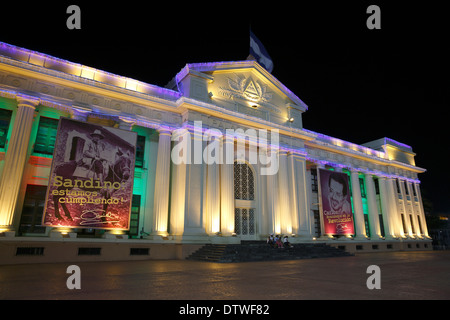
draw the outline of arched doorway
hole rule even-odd
[[[256,239],[256,220],[255,181],[255,175],[252,168],[245,162],[239,161],[234,162],[234,186],[235,208],[235,232],[238,237],[245,240],[251,240]]]

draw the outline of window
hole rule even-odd
[[[128,235],[133,238],[137,238],[139,234],[139,220],[140,210],[141,196],[139,195],[133,195],[132,202],[131,212],[130,221],[130,228],[128,232]]]
[[[401,191],[399,181],[399,179],[394,180],[396,181],[397,194],[398,192],[400,195]]]
[[[312,188],[312,192],[318,192],[318,184],[317,169],[311,169],[311,178]]]
[[[44,255],[44,247],[17,247],[16,252],[16,256],[31,255],[36,255],[40,256]]]
[[[414,197],[417,197],[417,194],[415,185],[413,185],[415,184],[411,185],[413,192]]]
[[[401,214],[401,218],[403,230],[403,231],[406,235],[408,233],[407,230],[406,225],[405,218],[404,214]]]
[[[315,236],[320,236],[321,234],[320,214],[320,211],[318,210],[313,210],[314,220],[314,226]]]
[[[411,187],[413,191],[414,201],[418,202],[419,201],[418,198],[416,187],[418,187],[418,185],[414,184],[412,184]]]
[[[58,127],[59,120],[45,117],[40,117],[39,125],[35,143],[34,152],[42,154],[53,155],[54,148],[56,140],[56,136]]]
[[[359,181],[361,193],[361,197],[364,198],[368,197],[366,195],[366,191],[364,182],[364,178],[361,178],[360,176]]]
[[[398,196],[399,199],[403,199],[403,197],[401,191],[399,179],[395,179],[396,183],[396,185]]]
[[[239,162],[235,162],[234,167],[234,181],[235,199],[246,200],[255,200],[255,187],[253,171],[248,164]]]
[[[97,255],[101,255],[101,248],[87,247],[82,247],[78,248],[78,256],[83,256],[87,255],[90,256]]]
[[[46,186],[28,185],[26,191],[21,217],[19,229],[19,234],[26,233],[45,233],[45,227],[42,227],[41,224],[42,217],[45,204],[45,199],[47,187]]]
[[[414,221],[413,220],[413,216],[411,215],[409,215],[410,221],[412,232],[413,234],[417,233],[415,231]]]
[[[10,122],[11,121],[12,111],[4,109],[0,109],[0,148],[5,148]]]
[[[417,218],[420,234],[424,235],[422,234],[424,234],[421,222],[420,216],[418,215],[417,214]]]
[[[366,234],[369,238],[371,235],[370,230],[369,219],[368,214],[365,213],[363,214],[364,218],[365,228]]]
[[[376,195],[380,195],[380,192],[379,183],[378,179],[374,178],[373,179],[374,182]]]
[[[145,144],[145,136],[138,135],[136,148],[136,152],[135,167],[143,168],[144,164]]]
[[[385,237],[384,223],[382,214],[379,214],[379,221],[380,229],[380,233],[382,237]]]

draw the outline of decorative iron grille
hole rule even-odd
[[[234,181],[235,199],[244,200],[255,200],[255,181],[253,172],[249,165],[245,163],[236,162],[234,165]]]

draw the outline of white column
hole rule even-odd
[[[318,186],[317,197],[317,201],[318,205],[317,206],[319,210],[319,220],[318,222],[320,226],[320,232],[319,237],[322,239],[329,239],[329,235],[325,234],[324,221],[323,209],[322,200],[322,189],[325,187],[321,185],[321,178],[320,169],[325,169],[325,167],[322,163],[318,162],[316,165],[317,175],[317,182]],[[315,227],[314,222],[315,218],[313,214],[313,211],[311,211],[311,227],[313,231]]]
[[[3,171],[0,181],[0,232],[5,231],[12,231],[13,227],[14,213],[18,198],[19,191],[25,166],[27,159],[30,136],[33,123],[34,113],[36,107],[39,103],[39,99],[28,96],[17,96],[18,108],[14,123],[10,140],[8,144]]]
[[[406,195],[405,188],[407,188],[406,183],[407,182],[403,180],[399,180],[400,188],[402,196],[402,200],[403,216],[404,221],[407,232],[406,236],[412,237],[413,234],[410,219],[409,214],[407,211],[407,199]],[[399,214],[401,220],[401,213],[400,215]]]
[[[390,207],[389,202],[389,198],[387,192],[386,178],[379,175],[378,180],[380,192],[381,208],[382,212],[384,229],[385,233],[385,239],[390,240],[394,239],[395,235],[395,224]]]
[[[409,181],[405,180],[405,189],[408,193],[409,199],[408,201],[408,197],[406,198],[405,207],[408,218],[410,223],[411,231],[411,235],[419,235],[420,237],[420,231],[416,215],[414,212],[413,202],[414,200],[414,196],[411,183]]]
[[[185,206],[186,194],[186,172],[189,160],[190,160],[190,149],[191,139],[189,131],[184,129],[174,130],[172,137],[172,141],[178,141],[179,146],[182,146],[182,152],[187,154],[173,155],[180,158],[176,159],[172,159],[172,179],[171,194],[170,217],[170,234],[176,236],[182,236],[184,232],[185,216],[185,212],[186,204]]]
[[[310,202],[308,199],[308,188],[311,188],[310,182],[307,178],[306,169],[306,162],[304,156],[295,155],[294,160],[294,166],[296,174],[295,178],[294,183],[296,187],[296,202],[297,206],[296,215],[297,213],[296,223],[293,223],[295,231],[295,225],[297,228],[296,234],[310,238],[312,237],[310,225]],[[295,221],[294,217],[292,221]]]
[[[279,199],[279,194],[278,173],[273,175],[267,175],[267,205],[269,225],[269,232],[279,234],[281,233],[281,226],[279,204],[280,200]],[[267,153],[278,152],[278,150],[272,149],[267,149]]]
[[[230,137],[224,136],[222,140],[222,163],[220,166],[220,201],[221,223],[222,236],[231,236],[234,232],[234,211],[235,207],[234,192],[234,138]]]
[[[309,221],[306,227],[307,227],[307,233],[311,234],[311,238],[315,237],[315,223],[314,214],[312,208],[312,179],[311,170],[306,170],[305,181],[305,185],[306,191],[305,189],[306,197],[306,206],[307,210],[306,213],[308,221]],[[320,220],[319,223],[320,225]]]
[[[379,215],[378,208],[376,200],[376,195],[374,182],[371,174],[365,174],[366,189],[369,213],[369,222],[371,237],[372,241],[376,239],[381,238],[381,232],[379,220]]]
[[[159,132],[159,138],[157,162],[155,182],[154,211],[153,235],[168,236],[168,218],[169,194],[171,153],[171,132],[162,128]]]
[[[394,233],[397,237],[401,237],[404,236],[403,226],[402,224],[401,217],[398,211],[398,198],[396,188],[394,185],[395,183],[393,178],[387,178],[386,184],[387,188],[387,196],[390,209],[391,220],[393,229],[394,229]]]
[[[351,168],[352,195],[353,199],[354,215],[355,225],[356,239],[366,239],[366,235],[364,217],[362,202],[360,186],[359,180],[359,176],[357,171]]]
[[[206,192],[204,192],[206,184],[206,175],[207,173],[204,167],[206,165],[203,159],[203,151],[206,143],[203,139],[203,132],[199,129],[195,129],[191,134],[191,153],[187,160],[191,161],[186,170],[186,206],[183,239],[190,239],[195,241],[200,240],[206,240],[207,236],[204,222],[206,217],[205,212],[204,200]]]
[[[271,193],[268,186],[270,182],[270,175],[264,175],[260,174],[260,183],[257,187],[257,192],[259,199],[261,211],[260,217],[261,217],[260,223],[258,223],[260,232],[260,234],[265,236],[273,232],[272,223],[272,207],[270,206],[271,202],[269,198],[271,195]],[[266,145],[260,145],[259,147],[260,171],[261,172],[264,166],[267,162],[267,154],[268,150]]]
[[[216,162],[220,159],[220,137],[213,134],[207,139],[211,141],[207,144],[206,151],[208,155],[207,163],[206,196],[207,231],[207,233],[213,234],[221,231],[220,214],[220,164]],[[213,153],[215,157],[212,157]]]
[[[421,186],[417,183],[412,186],[413,187],[415,187],[416,193],[418,198],[420,215],[419,216],[423,232],[423,236],[430,238],[429,237],[428,230],[427,228],[425,216],[422,199],[421,194],[420,187]]]
[[[292,227],[290,211],[290,206],[288,176],[288,171],[287,152],[283,150],[280,150],[279,155],[279,160],[278,183],[279,203],[278,203],[280,215],[280,221],[281,233],[286,234],[292,234]]]
[[[300,222],[298,208],[298,201],[297,196],[298,198],[297,189],[298,187],[297,176],[296,155],[290,151],[287,157],[287,164],[288,164],[287,168],[288,188],[289,191],[288,196],[289,200],[288,205],[288,211],[290,215],[291,223],[291,233],[295,234],[299,234],[299,226]]]

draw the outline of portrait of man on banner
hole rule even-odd
[[[331,235],[350,235],[354,234],[354,225],[348,178],[347,174],[323,169],[319,169],[321,193],[321,203],[324,232],[324,234]]]
[[[134,132],[61,118],[59,123],[43,217],[43,226],[116,230],[129,230],[129,225],[133,188],[135,155],[137,134]]]

